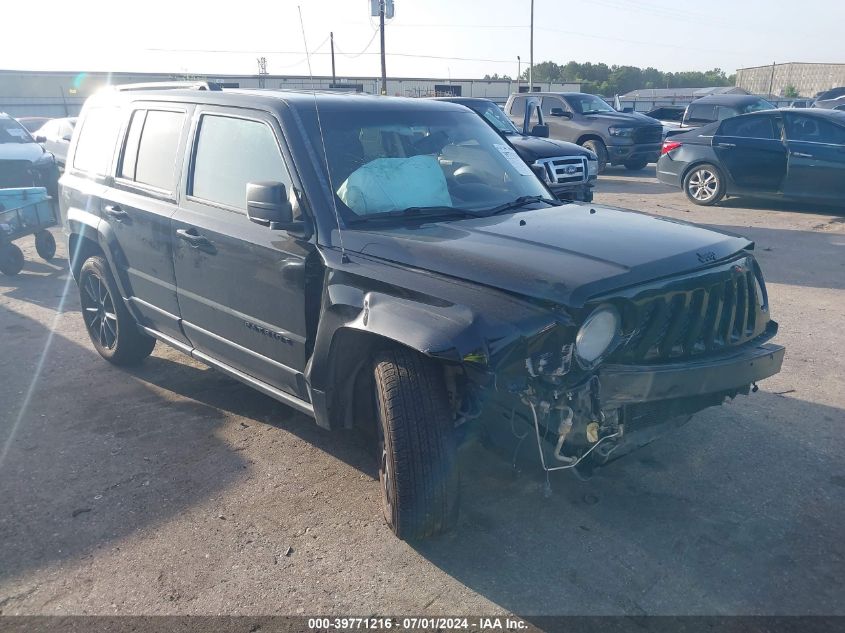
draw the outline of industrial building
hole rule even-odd
[[[798,63],[792,62],[747,68],[737,69],[736,86],[744,89],[753,94],[768,94],[783,95],[788,87],[794,87],[801,97],[813,97],[820,92],[836,87],[845,86],[845,63],[840,64],[828,63]]]
[[[77,115],[86,97],[109,84],[138,83],[181,80],[217,82],[228,88],[241,88],[345,90],[376,94],[380,93],[381,81],[379,77],[321,77],[270,75],[195,75],[156,73],[127,73],[24,71],[0,70],[0,110],[15,116],[42,116],[57,117]],[[503,105],[511,93],[528,91],[527,83],[510,80],[405,78],[388,77],[387,82],[387,95],[414,97],[448,96],[485,97]],[[580,84],[543,83],[534,85],[535,91],[580,91]]]

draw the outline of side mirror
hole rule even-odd
[[[548,125],[539,124],[532,127],[531,132],[531,136],[543,138],[548,138],[550,135],[550,130]]]
[[[558,107],[553,107],[550,111],[550,115],[557,117],[572,118],[572,114],[562,108]]]
[[[246,191],[247,201],[247,215],[250,221],[275,230],[285,230],[293,228],[299,228],[302,223],[293,221],[293,210],[287,195],[285,185],[279,182],[271,181],[247,183]]]
[[[36,143],[44,143],[47,141],[46,137],[42,135],[35,136],[35,139],[34,139]]]

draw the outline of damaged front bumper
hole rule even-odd
[[[684,423],[695,413],[709,407],[721,405],[727,398],[748,394],[754,384],[781,371],[785,348],[770,343],[742,347],[717,356],[682,362],[648,365],[606,365],[575,387],[567,388],[533,385],[519,396],[531,413],[522,420],[533,428],[543,469],[549,471],[576,468],[583,473],[595,466],[606,464],[655,439],[673,427]],[[513,415],[509,425],[514,428]]]
[[[765,344],[749,349],[745,349],[721,356],[694,362],[648,366],[609,365],[602,368],[598,374],[601,384],[602,406],[606,407],[705,395],[733,390],[740,386],[749,385],[778,373],[781,369],[785,348],[774,344]]]

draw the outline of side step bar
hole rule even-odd
[[[140,327],[145,333],[207,365],[212,367],[262,393],[311,417],[315,417],[313,405],[293,395],[287,393],[204,354],[177,340],[146,327]]]

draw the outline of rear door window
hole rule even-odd
[[[174,191],[176,179],[178,148],[185,117],[184,113],[158,110],[148,110],[140,139],[135,167],[135,181],[168,191]]]
[[[741,116],[725,120],[721,125],[719,131],[719,135],[745,138],[768,139],[780,139],[780,130],[776,123],[776,118],[772,116],[755,116],[749,117]]]
[[[120,108],[113,106],[89,108],[83,121],[76,147],[73,162],[73,168],[98,175],[108,175],[116,147],[121,123]]]
[[[202,115],[198,130],[190,194],[205,201],[242,211],[246,211],[246,187],[248,182],[272,181],[284,183],[290,192],[290,180],[274,133],[271,127],[263,121],[212,114]]]

